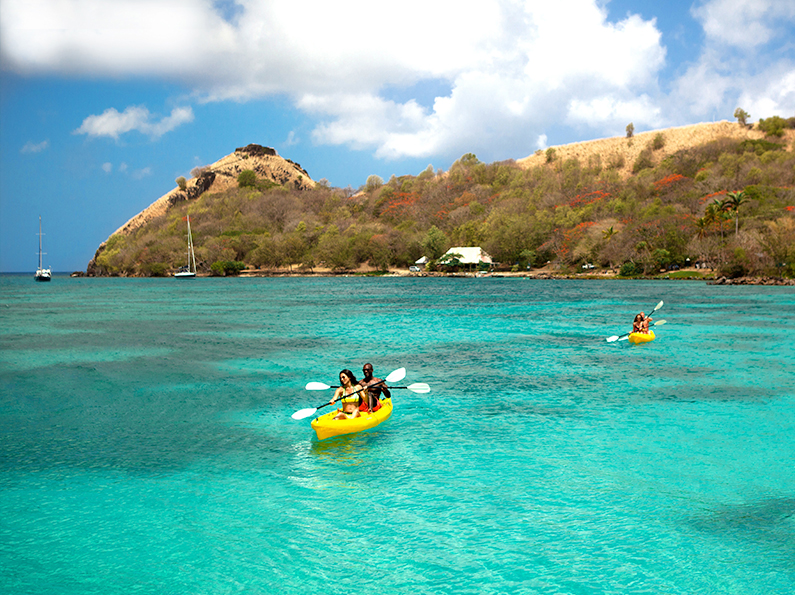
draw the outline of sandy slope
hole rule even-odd
[[[750,130],[734,122],[725,121],[698,124],[639,133],[632,138],[618,137],[588,141],[552,147],[555,151],[555,159],[565,160],[571,158],[577,158],[582,165],[588,165],[590,156],[599,155],[603,168],[616,159],[623,156],[624,166],[617,169],[623,177],[628,177],[631,173],[633,165],[641,151],[651,144],[657,134],[662,134],[664,142],[663,148],[652,153],[656,164],[666,156],[683,149],[722,138],[745,139],[765,139],[764,133],[755,129]],[[546,163],[546,154],[542,151],[517,161],[520,166],[528,168]],[[784,139],[787,143],[787,150],[791,151],[795,134],[795,130],[786,130]]]

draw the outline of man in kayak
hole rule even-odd
[[[363,402],[359,409],[366,411],[375,411],[379,409],[381,405],[380,400],[380,395],[383,394],[384,398],[390,398],[391,394],[384,380],[373,376],[373,367],[371,363],[365,363],[362,369],[364,376],[359,383],[365,390],[363,392]]]

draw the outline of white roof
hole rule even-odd
[[[428,262],[428,258],[425,256],[424,256],[419,259],[415,261],[415,264],[425,264]]]
[[[460,262],[463,264],[478,264],[481,262],[492,264],[492,258],[480,247],[452,247],[444,254],[457,254],[461,255]]]

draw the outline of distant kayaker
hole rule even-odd
[[[366,389],[363,393],[364,396],[361,408],[366,411],[377,411],[381,405],[380,400],[381,394],[386,398],[390,398],[391,394],[384,380],[373,376],[373,367],[371,363],[365,363],[362,369],[364,376],[360,385]]]
[[[333,404],[337,399],[341,399],[342,403],[342,409],[333,419],[353,419],[360,416],[359,406],[363,392],[363,387],[357,382],[355,377],[350,370],[344,369],[339,374],[340,386],[336,390],[334,395],[330,403]]]

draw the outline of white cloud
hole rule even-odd
[[[152,174],[152,170],[151,167],[146,167],[141,169],[133,171],[131,175],[133,179],[139,180]]]
[[[108,162],[104,162],[102,166],[103,171],[107,173],[111,173],[113,168],[112,163]]]
[[[706,36],[705,44],[697,58],[674,83],[668,102],[669,113],[679,110],[687,119],[719,117],[730,119],[736,107],[742,107],[755,119],[777,115],[787,116],[795,111],[795,63],[792,52],[795,21],[795,4],[790,0],[709,0],[692,9],[693,16],[701,22]]]
[[[153,117],[145,107],[137,106],[130,106],[120,113],[114,108],[110,108],[101,114],[87,117],[73,134],[84,134],[94,137],[108,136],[117,139],[120,135],[134,130],[156,138],[174,129],[184,123],[191,122],[194,118],[192,108],[188,107],[176,108],[172,111],[170,116],[165,117],[158,121],[153,121]]]
[[[49,140],[46,140],[39,143],[28,142],[22,147],[20,151],[22,154],[39,153],[45,150],[49,147]]]
[[[749,104],[792,108],[790,94],[774,86],[774,74],[784,81],[793,68],[784,35],[795,17],[795,4],[790,0],[706,0],[691,11],[705,31],[705,46],[693,62],[666,69],[685,73],[671,85],[658,81],[666,66],[666,49],[656,20],[630,14],[618,20],[609,20],[604,0],[481,0],[475,9],[454,0],[403,0],[400,4],[355,0],[324,2],[313,0],[237,0],[235,8],[205,0],[6,0],[0,2],[0,65],[15,72],[117,77],[158,76],[190,86],[197,101],[241,100],[283,94],[318,121],[312,134],[313,142],[371,149],[381,158],[418,157],[443,154],[454,157],[469,151],[484,151],[483,159],[529,154],[552,128],[574,127],[583,138],[622,133],[629,120],[638,129],[684,123],[716,113],[731,114],[739,97],[748,97]],[[134,129],[155,138],[194,117],[189,107],[158,120],[142,107],[129,107],[120,113],[114,109],[87,118],[76,133],[115,138]],[[412,98],[410,91],[425,84],[450,90],[434,98]],[[779,42],[777,59],[758,59],[753,50]]]
[[[783,35],[792,35],[786,29],[788,21],[790,28],[795,15],[795,3],[790,0],[709,0],[691,9],[694,17],[701,22],[705,33],[710,42],[746,48],[751,48],[766,44],[776,37]]]

